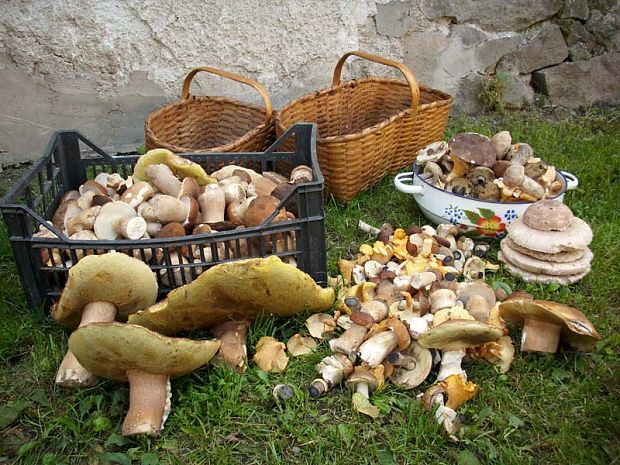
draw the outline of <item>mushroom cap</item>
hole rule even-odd
[[[193,177],[199,185],[204,185],[217,182],[217,180],[207,175],[204,169],[198,164],[190,160],[177,155],[166,149],[159,148],[147,152],[139,158],[134,168],[133,177],[135,181],[149,181],[149,177],[145,173],[146,166],[154,164],[164,164],[168,166],[176,176],[182,179],[188,176]]]
[[[88,304],[94,302],[111,302],[117,307],[117,318],[123,318],[156,302],[158,287],[155,275],[146,263],[122,253],[108,253],[101,255],[90,255],[83,258],[69,270],[67,282],[59,300],[54,305],[51,310],[52,317],[64,325],[71,327],[77,327],[80,323],[83,308]]]
[[[374,391],[378,385],[378,381],[376,377],[370,369],[366,367],[360,366],[356,366],[354,372],[346,379],[345,384],[347,387],[354,386],[358,383],[362,382],[368,385],[369,392]]]
[[[545,274],[535,273],[524,270],[510,262],[500,250],[497,255],[499,261],[503,262],[504,266],[511,274],[519,276],[524,282],[538,282],[544,284],[548,284],[555,283],[561,285],[566,285],[575,283],[579,281],[589,273],[590,269],[580,273],[569,275],[556,276]]]
[[[592,239],[592,232],[588,224],[579,218],[574,217],[569,228],[563,231],[542,231],[530,228],[523,222],[523,218],[519,217],[512,222],[508,227],[508,233],[512,241],[520,246],[534,251],[546,253],[556,253],[568,251],[582,250],[589,245]]]
[[[584,314],[578,310],[553,301],[522,299],[512,299],[503,302],[500,306],[500,311],[503,317],[510,321],[519,322],[528,319],[532,319],[555,324],[561,327],[561,340],[567,343],[573,348],[580,351],[591,351],[600,337],[596,329]]]
[[[75,330],[69,338],[69,348],[83,366],[96,375],[103,378],[121,381],[127,381],[126,371],[137,370],[153,374],[166,374],[172,379],[189,373],[208,363],[218,350],[220,345],[220,340],[195,340],[167,337],[138,325],[114,323],[92,323]]]
[[[449,143],[450,153],[459,158],[464,162],[488,167],[492,167],[496,160],[496,152],[494,147],[488,138],[476,133],[463,133],[455,136]]]
[[[559,276],[580,274],[590,270],[590,264],[593,258],[593,254],[591,250],[586,247],[581,258],[572,262],[549,262],[537,259],[521,253],[511,248],[508,242],[504,240],[500,243],[502,253],[506,260],[525,271],[540,274],[544,274],[554,276]]]
[[[265,220],[268,217],[275,211],[280,202],[277,198],[269,195],[265,196],[259,196],[252,200],[248,206],[244,218],[244,224],[249,227],[261,225]],[[287,219],[283,209],[274,218],[273,222]]]
[[[562,263],[571,262],[578,260],[583,256],[585,250],[566,251],[552,254],[534,251],[520,246],[513,241],[510,236],[506,236],[503,240],[511,249],[541,261]]]
[[[398,350],[404,350],[411,345],[411,337],[408,329],[399,319],[395,317],[391,317],[386,320],[386,326],[392,330],[395,334],[397,338],[398,342]]]
[[[276,255],[267,258],[255,258],[223,263],[210,268],[189,284],[180,287],[170,292],[166,299],[132,316],[129,322],[139,324],[165,334],[210,327],[231,319],[254,319],[259,313],[266,311],[283,316],[289,316],[310,309],[317,311],[326,311],[333,303],[335,299],[334,288],[322,288],[308,275],[294,266],[283,262]]]
[[[448,320],[432,329],[420,337],[418,341],[423,347],[450,350],[463,350],[469,347],[474,347],[492,341],[498,340],[503,334],[503,330],[499,328],[474,320]]]
[[[114,228],[114,221],[120,219],[137,217],[137,214],[133,207],[127,203],[122,201],[114,201],[104,204],[101,208],[94,222],[94,231],[98,238],[102,240],[116,240],[119,236],[119,235]]]
[[[570,227],[574,216],[570,208],[563,203],[555,200],[548,199],[544,199],[531,204],[525,211],[522,217],[524,224],[533,229],[541,231],[564,231]]]
[[[458,283],[457,288],[456,297],[466,306],[468,301],[471,296],[476,295],[483,297],[487,300],[489,308],[493,307],[496,301],[495,293],[491,287],[487,283],[482,280],[477,280],[475,281]]]
[[[410,346],[403,354],[410,356],[417,360],[415,368],[408,370],[401,368],[396,368],[393,375],[390,378],[395,385],[405,389],[412,389],[420,385],[428,376],[431,370],[433,363],[433,358],[429,349],[425,348],[416,342],[412,342]]]

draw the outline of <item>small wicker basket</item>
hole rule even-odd
[[[201,67],[193,70],[187,75],[183,83],[181,98],[178,102],[162,107],[149,115],[145,122],[145,137],[146,149],[165,148],[177,153],[182,152],[263,152],[275,139],[272,117],[272,103],[265,87],[258,82],[230,72],[210,67]],[[223,97],[195,96],[189,94],[190,85],[195,75],[200,72],[209,72],[251,86],[259,92],[265,103],[265,109]]]
[[[452,98],[446,93],[418,85],[413,73],[406,65],[360,51],[351,51],[342,56],[335,67],[331,88],[303,96],[287,104],[275,114],[276,135],[282,134],[296,122],[315,122],[318,126],[317,152],[320,166],[325,179],[325,187],[338,201],[347,202],[360,192],[376,184],[387,174],[411,164],[420,148],[443,137]],[[344,82],[340,81],[342,68],[347,58],[353,55],[398,69],[406,77],[406,82],[399,79],[371,77]]]

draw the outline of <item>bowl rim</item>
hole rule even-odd
[[[515,202],[506,202],[487,200],[480,199],[478,198],[468,197],[445,190],[434,186],[419,176],[417,161],[413,161],[413,175],[426,185],[433,189],[446,194],[468,200],[473,201],[491,204],[497,204],[510,206],[511,205],[530,205],[536,202],[527,202],[523,201]],[[556,196],[547,198],[551,200],[557,199],[566,193],[568,181],[560,169],[556,169],[556,179],[559,176],[563,184],[561,191]]]

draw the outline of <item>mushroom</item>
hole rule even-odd
[[[167,195],[178,197],[181,190],[181,182],[167,165],[161,163],[159,164],[152,164],[144,167],[144,172],[149,179],[151,184],[158,188],[158,190]]]
[[[473,191],[473,195],[478,198],[483,200],[496,201],[501,201],[501,190],[499,186],[492,182],[481,185],[475,185]]]
[[[378,408],[372,405],[369,400],[369,396],[377,387],[379,383],[378,379],[368,367],[361,366],[357,366],[352,374],[345,380],[345,385],[354,391],[352,398],[352,402],[355,409],[361,413],[376,418],[379,416],[379,412]]]
[[[452,307],[456,304],[457,297],[454,291],[450,289],[438,289],[430,293],[429,298],[430,303],[431,313],[435,313],[441,309],[446,308]]]
[[[316,366],[317,371],[321,377],[312,381],[309,391],[310,396],[314,398],[318,398],[335,386],[339,384],[353,372],[354,368],[352,363],[347,356],[340,354],[335,354],[323,358]]]
[[[525,176],[525,171],[523,166],[519,164],[511,164],[505,171],[502,178],[503,183],[510,188],[518,188],[537,199],[541,199],[545,194],[545,189],[537,182],[526,175]]]
[[[510,161],[514,165],[525,165],[528,159],[532,158],[534,153],[532,147],[525,143],[519,143],[511,146],[511,147],[507,153],[505,158]]]
[[[264,336],[259,339],[256,346],[255,354],[253,360],[263,371],[270,372],[281,372],[285,370],[289,359],[285,353],[286,346],[272,337]]]
[[[108,254],[86,256],[70,268],[67,282],[59,300],[54,305],[51,310],[52,317],[60,323],[71,328],[81,327],[94,322],[110,322],[119,317],[124,319],[130,314],[155,303],[157,296],[157,282],[153,273],[147,265],[139,260],[120,253],[106,253]],[[70,349],[64,357],[56,376],[56,383],[65,386],[83,386],[92,384],[97,380],[77,362],[73,353]]]
[[[277,198],[267,195],[265,196],[259,196],[252,200],[248,206],[245,215],[245,225],[249,227],[261,225],[271,214],[275,212],[280,202]],[[282,208],[276,215],[272,221],[272,222],[283,221],[287,219],[285,209]]]
[[[527,226],[523,221],[523,217],[519,217],[512,222],[508,227],[508,233],[511,240],[518,245],[529,250],[551,254],[569,251],[582,251],[588,246],[592,239],[592,232],[588,224],[579,218],[573,217],[570,226],[563,231],[543,231]]]
[[[69,199],[61,202],[52,219],[52,224],[58,229],[62,232],[65,232],[65,226],[68,221],[75,216],[79,214],[83,210],[79,207],[77,199]]]
[[[158,222],[164,224],[172,222],[185,222],[190,214],[191,202],[187,203],[174,197],[163,194],[155,194],[149,201],[149,203],[152,207]],[[191,197],[185,197],[188,199]]]
[[[407,348],[411,342],[411,338],[408,330],[404,324],[396,318],[393,317],[386,320],[386,325],[389,329],[369,338],[362,344],[358,347],[358,354],[361,360],[365,362],[372,368],[376,367],[385,359],[388,354],[396,349],[403,350]]]
[[[154,191],[152,187],[149,183],[145,182],[136,182],[133,186],[129,188],[121,195],[120,199],[121,201],[129,204],[133,208],[137,208],[141,203],[146,201],[150,199],[154,195]]]
[[[469,170],[470,165],[476,165],[490,167],[496,162],[496,154],[495,149],[488,138],[476,133],[463,133],[455,136],[449,143],[450,157],[454,164],[453,170],[447,178],[447,182],[460,177]]]
[[[222,263],[212,267],[201,274],[191,283],[171,291],[165,299],[137,314],[131,315],[129,322],[142,325],[164,334],[171,334],[181,331],[190,331],[201,328],[208,328],[232,319],[253,319],[264,310],[281,316],[290,316],[306,310],[325,311],[334,303],[335,295],[333,288],[320,288],[309,275],[293,266],[283,263],[276,255],[265,258],[254,258]]]
[[[242,374],[247,368],[247,329],[250,323],[247,319],[242,321],[228,321],[217,326],[212,329],[213,335],[222,342],[217,356],[235,371]]]
[[[290,182],[295,184],[306,183],[313,181],[313,172],[312,168],[306,165],[299,165],[291,171],[290,178]]]
[[[416,153],[415,159],[418,166],[424,166],[428,162],[437,162],[447,153],[448,149],[448,143],[445,141],[438,141],[432,143],[421,149]]]
[[[130,400],[128,410],[123,423],[122,434],[128,436],[142,434],[159,436],[170,410],[170,384],[169,380],[189,373],[208,363],[218,350],[220,343],[216,340],[194,340],[166,337],[138,325],[124,324],[114,323],[92,323],[75,331],[69,339],[69,347],[83,366],[100,377],[120,381],[129,381]]]
[[[79,191],[80,194],[83,195],[90,191],[94,192],[95,194],[106,195],[108,194],[107,189],[97,182],[93,180],[89,180],[80,186]]]
[[[555,302],[549,301],[526,299],[510,299],[503,302],[500,306],[501,315],[508,321],[517,322],[523,322],[523,328],[521,342],[521,351],[532,351],[554,353],[558,350],[560,339],[576,350],[588,352],[592,350],[600,337],[595,328],[585,315],[578,310]]]
[[[471,196],[474,187],[471,182],[466,179],[462,177],[454,178],[447,183],[445,189],[450,192],[464,197],[467,197]]]
[[[465,178],[475,187],[490,185],[494,182],[495,176],[492,169],[488,167],[484,166],[476,166],[470,171],[466,174]]]
[[[295,357],[305,355],[311,354],[317,346],[316,342],[313,338],[305,336],[301,336],[300,334],[295,334],[286,342],[287,349],[291,355]]]
[[[92,230],[94,226],[95,220],[100,211],[102,207],[98,206],[94,206],[82,211],[76,215],[72,217],[66,221],[65,226],[66,234],[70,236],[74,234],[79,231]]]
[[[120,236],[124,238],[135,240],[141,238],[146,233],[146,221],[141,217],[137,215],[135,210],[127,203],[120,201],[114,201],[101,206],[94,222],[94,231],[98,238],[104,240],[115,240]]]
[[[325,339],[331,337],[331,333],[335,332],[337,324],[334,317],[325,313],[315,313],[306,319],[305,325],[311,336],[317,339]]]
[[[345,354],[347,356],[355,352],[364,341],[368,330],[365,326],[357,325],[359,324],[352,323],[350,328],[343,332],[338,338],[330,339],[329,344],[332,352]]]
[[[277,184],[270,180],[260,175],[256,176],[258,177],[253,178],[251,183],[247,186],[247,196],[270,196],[273,191],[277,186]]]
[[[200,186],[216,182],[216,179],[208,176],[202,167],[198,164],[190,160],[174,154],[170,150],[159,148],[147,152],[139,158],[134,167],[133,176],[134,180],[139,181],[148,181],[149,178],[145,171],[147,166],[155,164],[164,164],[168,166],[176,177],[183,179],[189,176],[193,177]]]
[[[557,253],[546,253],[528,249],[517,244],[513,241],[510,235],[507,235],[501,242],[505,242],[508,247],[513,250],[520,253],[544,262],[551,262],[564,263],[573,262],[582,258],[586,249],[559,252]]]
[[[466,281],[479,280],[483,280],[485,276],[485,271],[486,265],[484,261],[480,257],[474,256],[470,256],[465,262],[462,273],[463,276]]]
[[[547,199],[536,202],[531,205],[527,208],[522,216],[522,220],[525,225],[533,229],[540,231],[565,231],[571,226],[574,216],[570,208],[561,202]]]
[[[512,143],[512,139],[511,135],[509,131],[501,131],[492,136],[491,143],[496,153],[496,158],[499,160],[504,158],[510,149]]]
[[[406,350],[402,352],[394,352],[388,355],[388,361],[396,367],[393,374],[390,378],[395,385],[404,389],[412,389],[420,385],[426,379],[430,372],[432,367],[432,356],[430,351],[413,341]]]

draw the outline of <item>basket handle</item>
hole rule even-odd
[[[334,70],[332,85],[334,87],[340,84],[341,74],[343,66],[348,57],[353,55],[378,63],[398,69],[403,74],[409,85],[411,90],[411,106],[415,113],[418,107],[420,95],[419,87],[416,79],[410,68],[404,64],[361,51],[350,51],[343,55],[338,62]]]
[[[269,122],[272,115],[272,103],[269,95],[265,87],[258,82],[240,75],[230,72],[211,67],[200,67],[194,69],[188,73],[184,80],[181,95],[181,99],[188,99],[190,95],[189,91],[191,83],[196,74],[203,71],[233,80],[245,84],[254,88],[260,94],[264,101],[266,112],[266,121]]]

